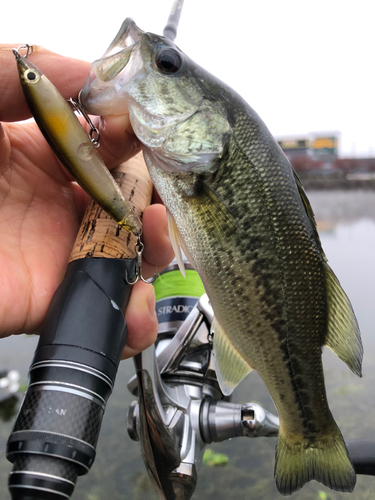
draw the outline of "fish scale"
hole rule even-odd
[[[313,212],[299,180],[285,156],[263,122],[247,103],[231,89],[197,65],[178,49],[171,40],[141,31],[129,18],[122,27],[124,35],[132,32],[131,56],[120,72],[104,82],[100,80],[100,60],[96,61],[82,93],[82,101],[89,112],[103,114],[117,103],[121,110],[127,104],[133,129],[143,146],[144,155],[152,180],[168,211],[170,234],[179,262],[181,247],[201,277],[214,311],[213,344],[216,373],[223,393],[230,394],[238,383],[253,369],[257,370],[271,394],[280,418],[280,429],[276,451],[275,474],[277,488],[284,495],[291,494],[313,478],[338,491],[353,491],[356,477],[340,432],[330,412],[325,391],[321,354],[322,346],[327,344],[356,374],[361,375],[362,346],[358,326],[349,301],[327,263],[316,228]],[[110,60],[106,57],[102,64],[110,68]],[[116,55],[113,66],[119,63]]]

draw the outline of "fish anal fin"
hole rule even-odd
[[[214,361],[217,378],[221,389],[224,395],[230,395],[236,387],[241,381],[252,369],[246,361],[241,356],[232,344],[228,337],[214,317],[211,328],[211,330],[214,334],[213,348],[214,356]]]
[[[302,437],[291,440],[285,436],[281,427],[279,433],[276,451],[275,473],[276,485],[280,493],[286,496],[290,495],[301,488],[304,484],[314,479],[336,491],[349,492],[353,491],[356,481],[356,476],[341,434],[335,422],[333,421],[330,433],[310,443]]]
[[[362,376],[362,366],[363,348],[358,324],[349,300],[342,288],[337,278],[330,267],[326,265],[326,275],[328,314],[328,319],[327,332],[324,344],[328,347],[358,376]]]

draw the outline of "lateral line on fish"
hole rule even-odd
[[[289,368],[292,376],[291,380],[295,389],[295,392],[298,396],[297,406],[301,409],[304,422],[305,422],[307,427],[309,427],[309,420],[306,413],[306,406],[302,397],[299,386],[296,380],[296,373],[293,366],[293,360],[291,355],[290,344],[289,322],[290,316],[288,299],[285,293],[286,283],[284,270],[283,270],[279,241],[275,228],[269,213],[269,207],[267,202],[267,198],[264,193],[263,182],[260,177],[259,173],[251,161],[238,142],[235,134],[232,135],[233,139],[240,153],[252,169],[256,177],[260,193],[267,211],[269,224],[275,238],[277,258],[280,264],[279,269],[283,286],[282,287],[282,292],[284,300],[287,319],[286,324],[286,349],[287,351]]]

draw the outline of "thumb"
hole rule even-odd
[[[8,137],[1,122],[0,123],[0,170],[7,165],[9,160],[11,147],[10,146],[10,142]]]

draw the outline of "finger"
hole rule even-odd
[[[166,210],[164,206],[160,204],[154,204],[146,208],[144,212],[142,221],[143,227],[143,240],[144,244],[143,261],[143,273],[145,278],[151,277],[155,271],[155,266],[160,271],[168,265],[174,257],[174,252],[170,241],[166,216]]]
[[[133,286],[129,302],[125,315],[128,328],[128,337],[127,344],[123,353],[122,360],[131,357],[149,347],[156,339],[158,329],[158,325],[155,307],[155,296],[153,286],[140,282]]]
[[[30,61],[35,64],[58,89],[67,100],[70,97],[76,97],[83,86],[89,73],[90,67],[90,63],[72,58],[68,58],[54,53],[40,46],[33,46],[34,51],[29,57]],[[23,95],[20,83],[14,55],[12,50],[16,45],[4,44],[0,46],[0,72],[2,76],[0,80],[0,121],[17,121],[29,118],[31,115]]]

